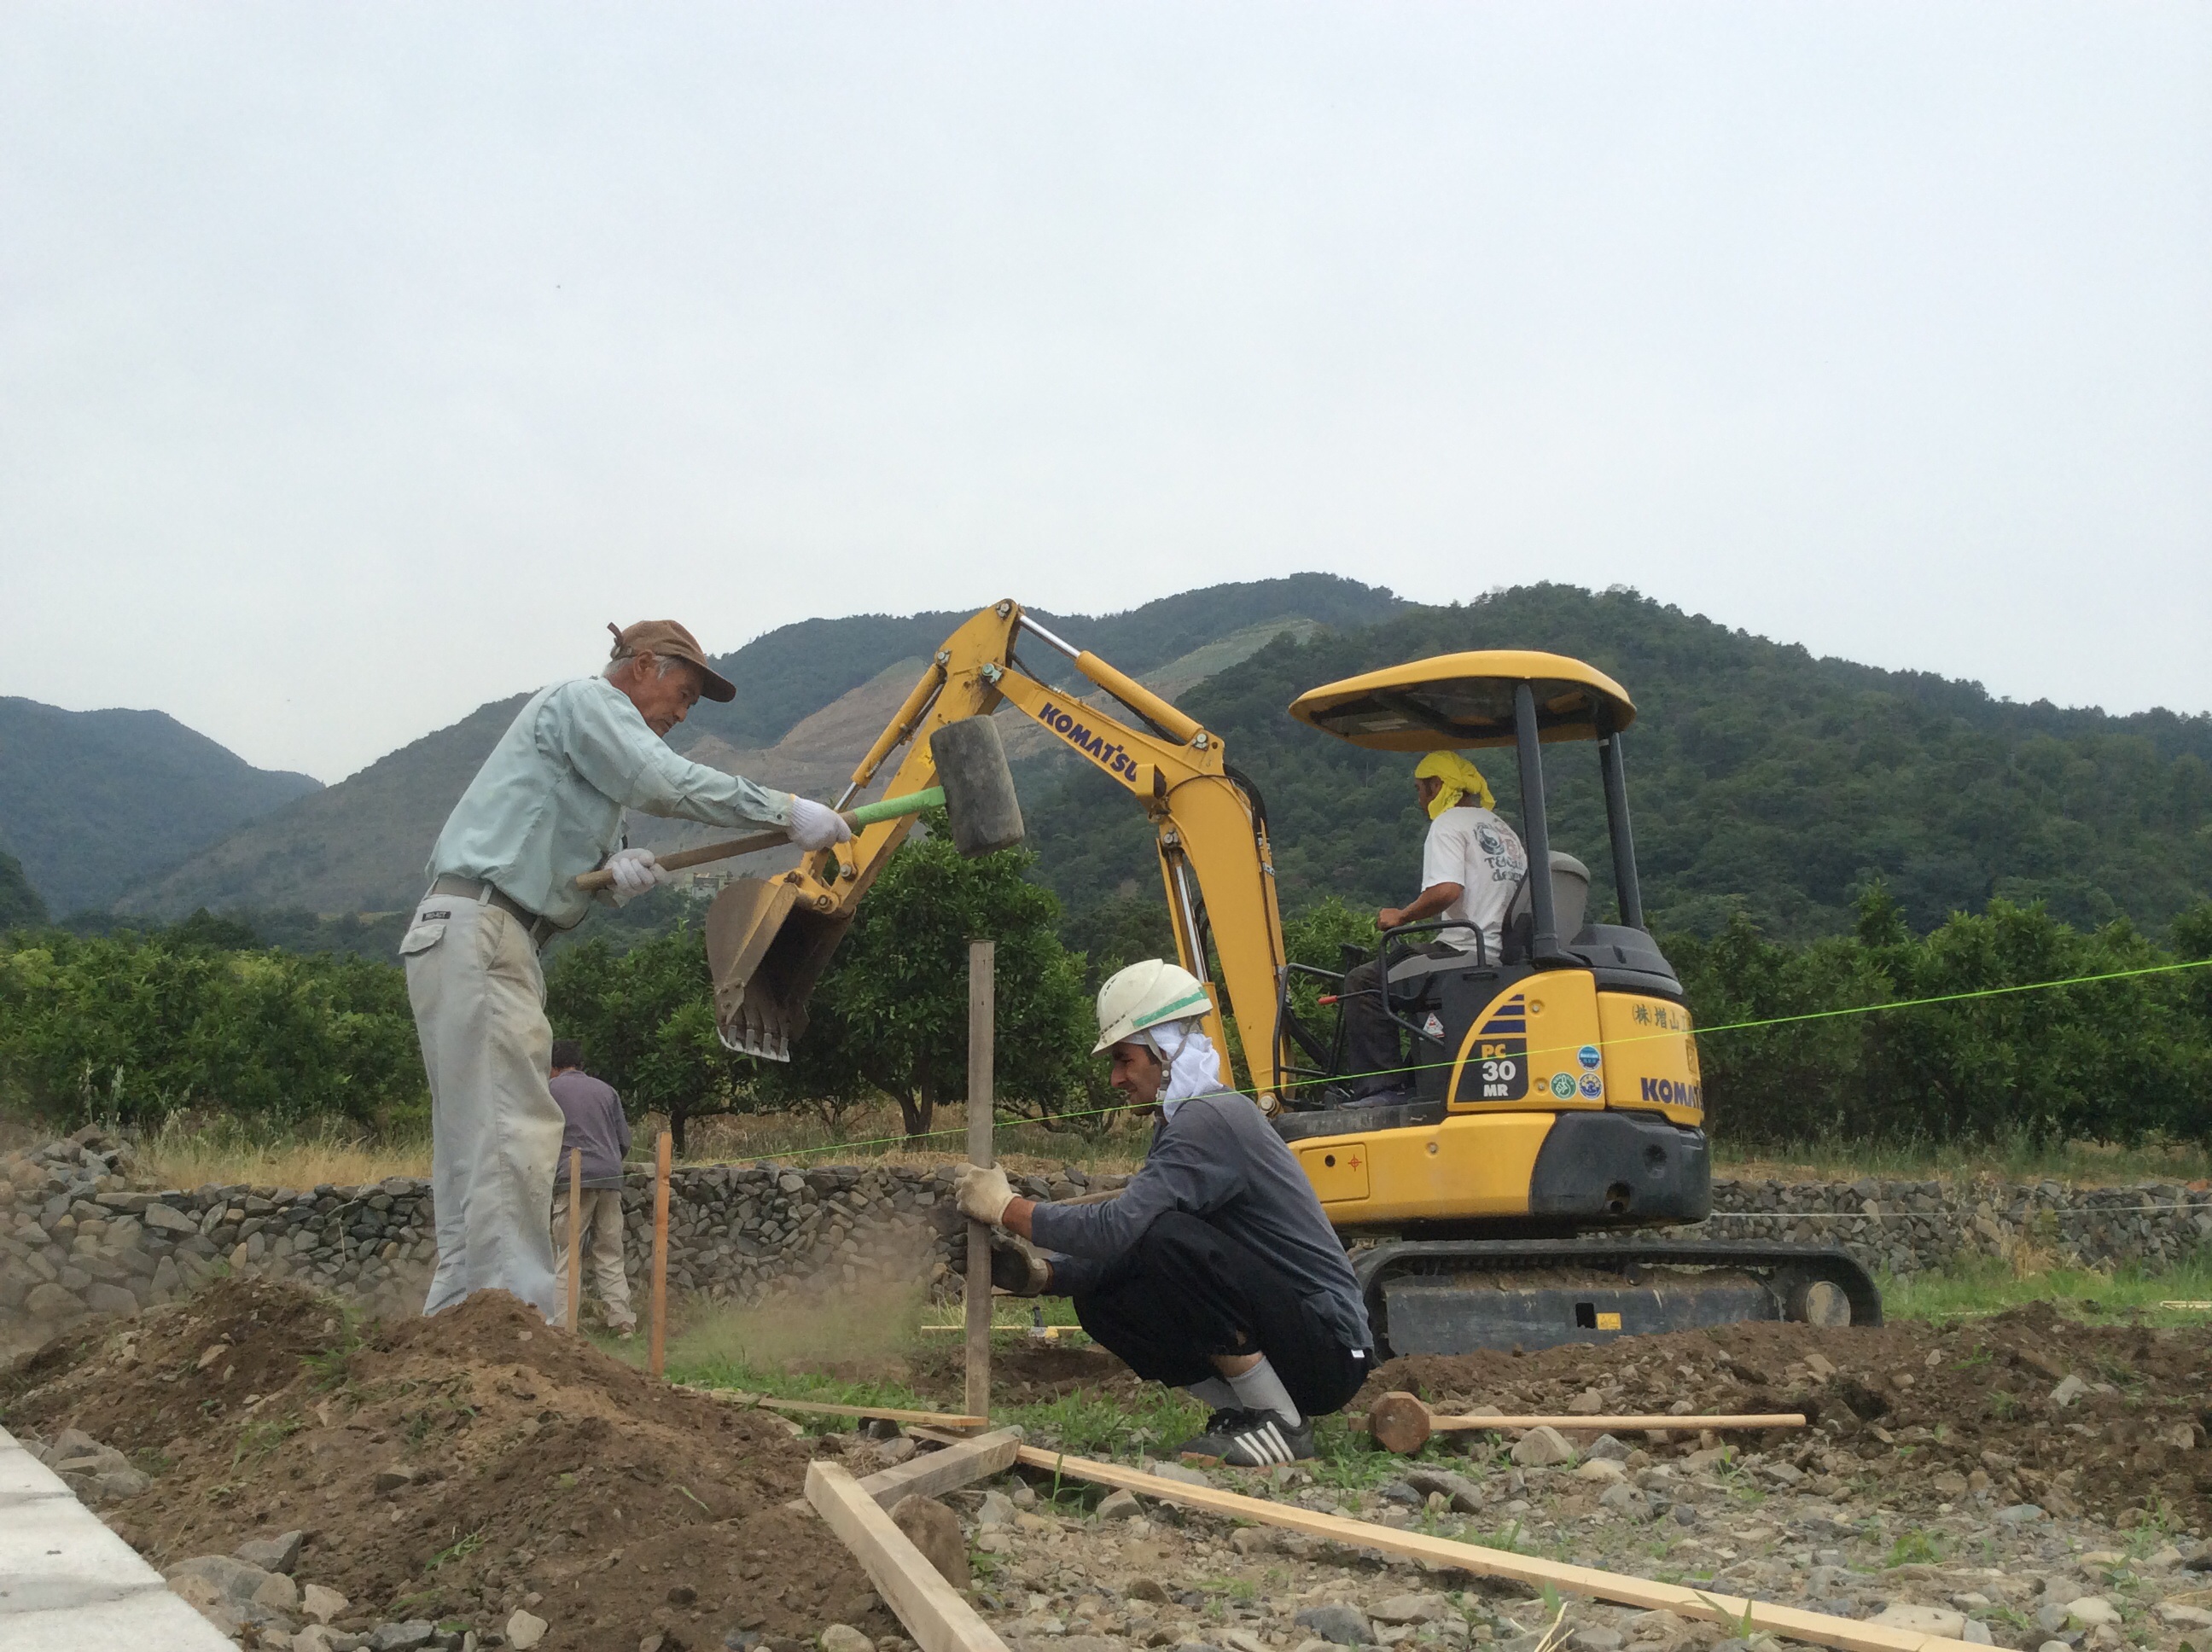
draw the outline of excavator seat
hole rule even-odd
[[[1587,865],[1574,856],[1556,850],[1550,853],[1554,912],[1559,941],[1571,942],[1583,928],[1590,885],[1590,875]],[[1532,950],[1534,916],[1529,881],[1525,876],[1509,905],[1501,935],[1500,959],[1505,962],[1526,962]]]

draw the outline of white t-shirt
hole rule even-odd
[[[1438,941],[1466,951],[1474,949],[1474,929],[1483,932],[1491,958],[1498,956],[1504,918],[1528,869],[1526,852],[1516,834],[1495,812],[1481,807],[1461,805],[1447,809],[1431,823],[1425,839],[1421,883],[1424,890],[1445,883],[1462,886],[1462,896],[1438,916],[1470,926],[1466,928],[1447,927],[1437,932]]]

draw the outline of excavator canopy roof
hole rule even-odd
[[[1295,718],[1354,744],[1376,750],[1410,751],[1511,745],[1515,740],[1513,700],[1517,685],[1526,682],[1533,691],[1540,738],[1547,743],[1596,738],[1625,729],[1635,720],[1635,708],[1624,690],[1607,675],[1580,661],[1542,651],[1466,652],[1413,661],[1324,685],[1304,693],[1289,708]]]

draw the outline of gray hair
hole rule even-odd
[[[625,665],[642,653],[656,659],[659,665],[655,677],[664,677],[672,667],[682,665],[696,671],[699,669],[691,663],[671,654],[659,653],[650,650],[622,649],[617,652],[604,670],[603,676],[611,679]]]

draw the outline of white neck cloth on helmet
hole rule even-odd
[[[1220,1060],[1199,1019],[1165,1022],[1139,1031],[1136,1036],[1153,1049],[1170,1070],[1158,1101],[1164,1116],[1170,1117],[1182,1100],[1221,1090],[1228,1087]]]

